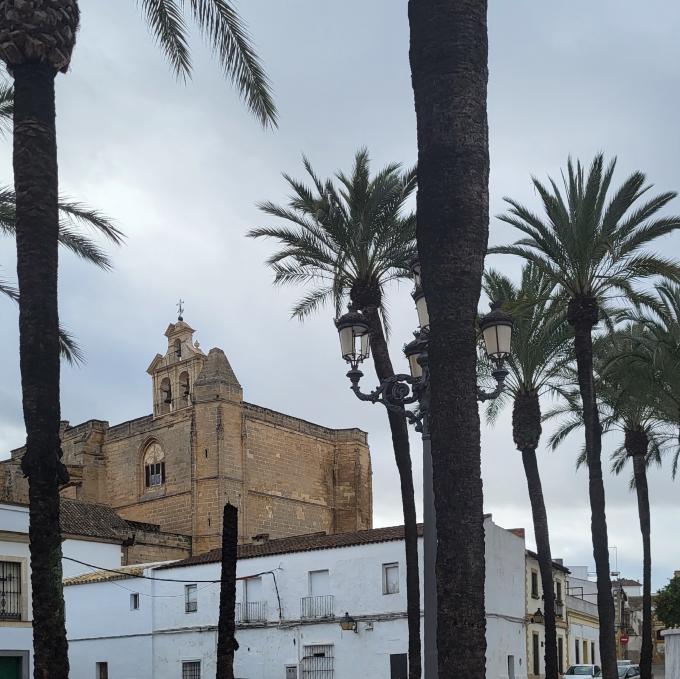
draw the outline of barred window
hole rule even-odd
[[[302,672],[302,679],[333,679],[334,673],[333,645],[310,645],[304,647],[304,654],[300,665]]]
[[[201,675],[201,665],[200,661],[182,661],[182,679],[200,679]]]
[[[21,562],[8,562],[0,561],[0,620],[21,620],[22,615],[21,602]]]

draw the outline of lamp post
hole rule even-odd
[[[421,286],[419,261],[415,258],[410,265],[415,285],[412,295],[415,303],[419,326],[412,341],[405,345],[403,350],[409,364],[410,374],[397,374],[384,380],[371,392],[362,392],[359,384],[363,374],[358,366],[369,356],[369,325],[362,313],[351,306],[348,312],[335,321],[340,338],[342,358],[351,366],[348,375],[352,390],[360,400],[384,405],[388,410],[402,413],[423,437],[423,510],[424,534],[424,679],[437,679],[438,665],[436,641],[437,619],[437,598],[435,572],[437,545],[436,522],[433,486],[433,472],[429,430],[430,385],[428,359],[429,335],[429,317],[425,297]],[[510,352],[512,318],[501,309],[501,302],[493,302],[489,313],[480,322],[487,358],[495,365],[491,373],[496,382],[496,388],[489,392],[477,387],[477,401],[495,400],[502,392],[508,372],[502,367]],[[417,403],[417,411],[407,407]]]

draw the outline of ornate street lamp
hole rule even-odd
[[[347,374],[353,391],[360,400],[375,403],[380,402],[389,410],[402,413],[423,436],[424,531],[425,675],[430,679],[437,678],[436,625],[436,591],[435,566],[437,545],[428,416],[429,416],[430,388],[428,357],[430,322],[425,297],[421,283],[421,270],[419,260],[415,258],[409,263],[415,285],[412,295],[416,305],[419,328],[414,334],[415,339],[404,346],[404,353],[409,363],[410,374],[398,374],[383,380],[373,391],[366,393],[361,391],[359,383],[364,374],[357,367],[368,355],[370,328],[362,314],[352,309],[335,321],[340,337],[342,357],[352,366]],[[493,302],[489,313],[480,322],[486,356],[494,365],[492,373],[497,385],[490,393],[477,387],[477,400],[482,401],[495,399],[502,393],[508,372],[503,366],[510,353],[512,318],[501,309],[501,302]],[[416,411],[406,407],[417,402],[419,407]]]
[[[352,631],[358,634],[358,624],[356,620],[346,612],[344,616],[340,621],[340,626],[343,631]]]
[[[359,312],[350,307],[349,311],[335,321],[339,336],[341,349],[342,358],[352,366],[352,370],[357,370],[359,364],[369,357],[370,353],[369,334],[369,326],[364,316]]]

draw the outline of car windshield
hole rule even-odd
[[[593,674],[593,668],[590,666],[571,666],[567,672],[567,675],[590,676],[594,675]]]
[[[627,673],[631,666],[627,666],[623,665],[625,666],[619,666],[618,669],[618,675],[619,679],[625,678]]]

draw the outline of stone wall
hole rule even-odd
[[[268,533],[273,538],[321,531],[332,533],[372,528],[372,496],[370,456],[365,433],[357,429],[331,429],[243,401],[241,387],[223,351],[212,348],[207,356],[191,342],[193,330],[183,322],[167,328],[168,346],[166,356],[157,355],[149,368],[153,383],[155,416],[149,415],[110,427],[105,420],[91,420],[73,427],[63,421],[61,429],[63,456],[72,480],[61,490],[64,497],[111,506],[126,520],[157,524],[162,531],[192,536],[194,553],[220,546],[223,504],[230,502],[239,509],[239,540],[248,543],[257,534]],[[28,487],[19,467],[23,449],[15,450],[10,461],[0,462],[0,496],[25,502]],[[190,364],[190,397],[169,404],[166,410],[158,400],[158,377],[172,373],[176,393],[176,378]],[[164,451],[165,483],[146,487],[144,453],[155,443]],[[178,360],[173,347],[176,337],[182,339],[182,354],[190,358]]]

